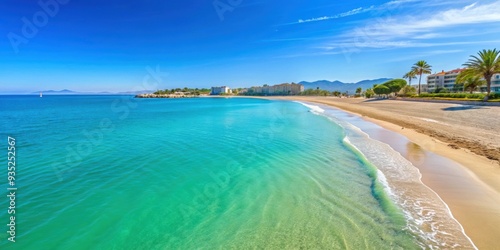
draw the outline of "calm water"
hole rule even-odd
[[[356,132],[324,115],[319,115],[315,107],[289,102],[248,99],[201,98],[195,99],[136,99],[132,97],[102,96],[1,96],[0,101],[0,148],[7,153],[7,135],[15,137],[17,149],[16,243],[9,243],[6,232],[0,235],[0,249],[191,249],[195,248],[344,249],[415,249],[439,243],[428,240],[408,213],[409,208],[402,205],[379,170],[365,159],[362,148],[355,146],[362,136],[351,136],[352,144],[345,136]],[[5,195],[0,201],[0,224],[8,224],[8,201]],[[6,167],[1,167],[0,178],[7,180]],[[2,181],[1,190],[6,193],[6,181]],[[4,157],[2,166],[8,165]]]

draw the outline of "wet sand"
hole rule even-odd
[[[275,99],[304,101],[330,105],[361,116],[365,120],[375,123],[386,129],[405,136],[410,142],[403,143],[390,133],[369,133],[371,137],[390,145],[408,159],[421,171],[423,183],[431,188],[449,207],[453,215],[464,228],[466,233],[479,249],[495,249],[498,245],[498,236],[500,236],[500,181],[500,167],[498,159],[497,151],[500,152],[500,107],[472,107],[453,104],[411,102],[390,100],[344,99],[329,97],[271,97]],[[482,155],[476,154],[481,149],[486,150]]]

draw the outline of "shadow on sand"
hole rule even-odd
[[[467,105],[459,105],[461,106],[456,106],[452,107],[442,108],[443,111],[459,111],[468,110],[479,109],[483,109],[485,108],[481,106]]]
[[[374,102],[381,101],[392,100],[394,99],[386,98],[373,98],[369,99],[362,102]]]

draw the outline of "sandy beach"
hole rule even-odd
[[[291,97],[270,97],[274,99],[305,101],[329,105],[359,115],[364,119],[377,124],[387,129],[405,136],[419,148],[443,157],[431,157],[426,154],[426,159],[422,159],[421,151],[412,149],[405,150],[403,156],[412,162],[420,171],[422,175],[422,182],[436,192],[449,207],[453,215],[461,224],[468,235],[479,249],[492,249],[498,246],[498,237],[500,233],[500,164],[500,135],[498,131],[500,127],[500,107],[465,106],[457,104],[429,103],[392,100],[381,100],[357,98],[311,97],[295,96]],[[397,144],[389,138],[383,136],[379,138],[390,145]]]

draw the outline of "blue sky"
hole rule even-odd
[[[500,1],[430,1],[408,0],[380,1],[342,1],[321,0],[299,1],[214,0],[191,0],[175,1],[153,0],[132,1],[60,0],[41,0],[47,7],[41,6],[37,1],[19,0],[3,0],[0,4],[0,93],[26,92],[50,89],[70,89],[78,91],[126,91],[140,89],[148,74],[148,68],[162,71],[161,81],[154,86],[160,88],[187,87],[207,87],[218,85],[237,87],[307,80],[311,81],[323,79],[349,82],[386,77],[401,77],[417,60],[425,60],[433,67],[433,71],[450,70],[460,67],[470,56],[482,49],[497,48],[500,43]]]

